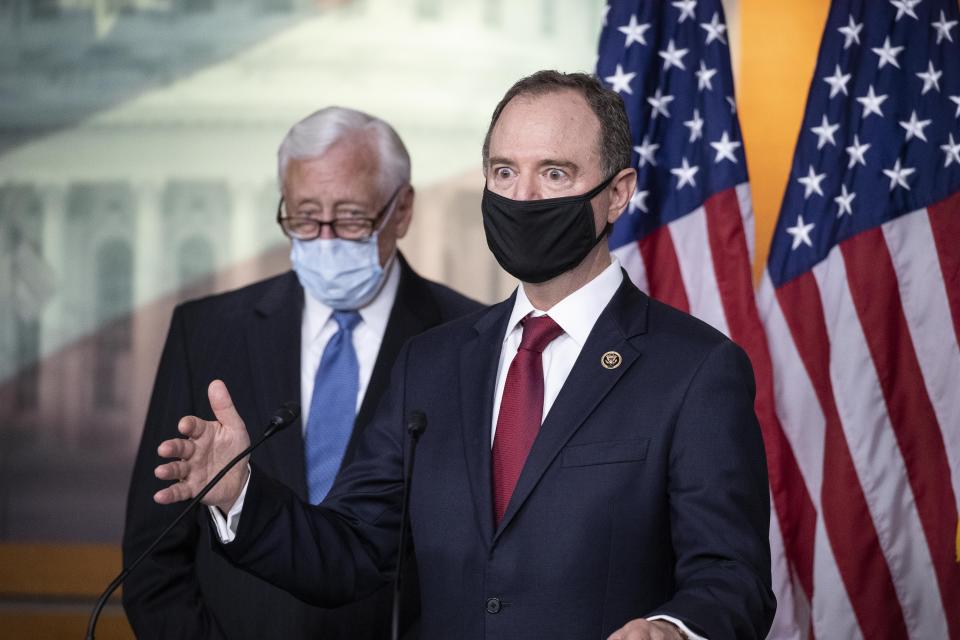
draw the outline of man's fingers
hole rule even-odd
[[[158,479],[165,480],[181,480],[189,476],[190,467],[188,463],[180,460],[176,460],[159,466],[155,469],[155,475]]]
[[[188,416],[181,418],[178,424],[178,430],[181,434],[190,438],[197,438],[202,435],[210,423],[194,416]]]
[[[190,499],[194,496],[192,491],[187,483],[175,483],[166,488],[161,490],[154,494],[154,501],[159,504],[170,504]]]
[[[208,398],[211,406],[218,421],[226,428],[230,430],[241,429],[245,428],[242,420],[235,408],[230,395],[224,383],[219,380],[215,380],[208,386]]]

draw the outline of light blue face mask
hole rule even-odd
[[[319,301],[336,310],[354,310],[365,306],[375,298],[386,280],[385,276],[394,260],[394,256],[389,257],[386,270],[380,265],[378,239],[383,225],[393,212],[394,204],[383,218],[377,230],[367,239],[358,241],[335,238],[327,239],[319,238],[307,241],[292,239],[291,262],[301,284],[307,292]]]

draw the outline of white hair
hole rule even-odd
[[[384,192],[395,189],[401,185],[410,181],[411,173],[409,155],[404,144],[392,126],[380,119],[360,111],[343,107],[331,106],[315,112],[294,125],[286,135],[278,150],[278,180],[282,191],[286,168],[291,159],[312,158],[320,157],[332,146],[347,135],[356,134],[371,136],[376,145],[379,159],[380,187]]]

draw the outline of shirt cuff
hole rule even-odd
[[[248,463],[247,467],[248,475],[240,494],[225,517],[219,508],[212,506],[207,507],[212,519],[218,535],[222,544],[227,544],[233,541],[237,534],[240,516],[251,477],[250,468]]]
[[[648,618],[648,621],[664,620],[678,627],[685,635],[688,640],[706,640],[708,639],[693,632],[681,621],[671,616],[665,615],[658,615]]]

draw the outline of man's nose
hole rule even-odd
[[[534,174],[520,177],[515,184],[513,199],[524,201],[541,199],[542,197],[538,177]]]
[[[323,221],[327,223],[320,226],[320,233],[319,238],[324,239],[331,239],[336,238],[333,228],[332,224],[329,223],[329,221]]]

